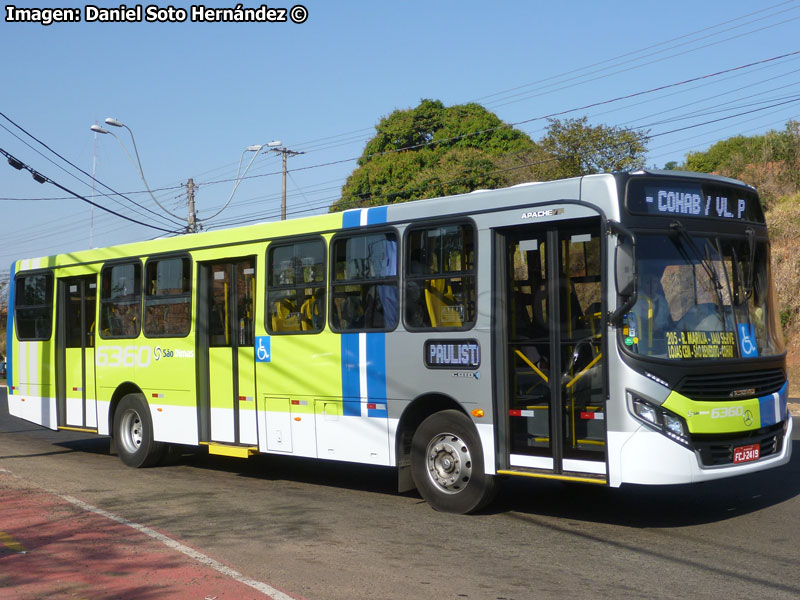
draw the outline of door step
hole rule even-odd
[[[565,472],[560,474],[521,467],[517,467],[512,470],[497,470],[497,475],[517,476],[566,481],[597,484],[604,485],[608,483],[607,477],[604,475]]]
[[[71,431],[89,433],[98,433],[98,430],[95,428],[88,428],[68,426],[58,426],[58,431]]]
[[[259,452],[257,446],[250,446],[234,445],[210,442],[201,442],[202,445],[207,445],[209,454],[241,458],[247,458]]]

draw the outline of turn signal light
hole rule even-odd
[[[485,413],[483,409],[476,409],[472,410],[472,415],[477,418],[480,418],[484,417]]]

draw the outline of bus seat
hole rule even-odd
[[[451,287],[444,278],[426,280],[425,285],[425,297],[432,327],[462,327],[462,320],[463,306],[456,303],[453,292]]]
[[[342,329],[356,329],[364,326],[364,307],[361,298],[348,294],[338,302],[338,312],[339,322],[337,326]]]
[[[300,314],[301,327],[303,331],[312,331],[320,328],[322,316],[322,302],[323,294],[320,289],[313,296],[309,298],[301,305]]]
[[[273,331],[279,332],[288,331],[301,331],[299,314],[295,310],[295,304],[290,298],[282,298],[274,303],[274,307],[271,318]]]

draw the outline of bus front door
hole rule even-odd
[[[257,445],[254,338],[255,256],[201,264],[200,274],[201,282],[198,309],[201,337],[201,353],[205,359],[200,363],[205,381],[200,387],[201,440],[233,444]]]
[[[499,426],[505,428],[506,458],[510,469],[523,468],[561,477],[604,481],[606,476],[605,378],[603,354],[602,250],[599,217],[532,228],[515,229],[502,236],[505,281],[500,283],[506,292],[499,295],[500,311],[506,317],[505,338],[507,376],[500,397],[505,399],[500,409],[506,420]]]
[[[94,350],[97,285],[96,275],[58,279],[57,331],[57,406],[59,427],[97,431],[97,418],[95,384],[95,365]]]

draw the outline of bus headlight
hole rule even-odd
[[[648,426],[658,431],[673,440],[685,446],[689,447],[689,441],[688,430],[685,421],[679,416],[630,392],[627,392],[629,406],[633,415]]]

